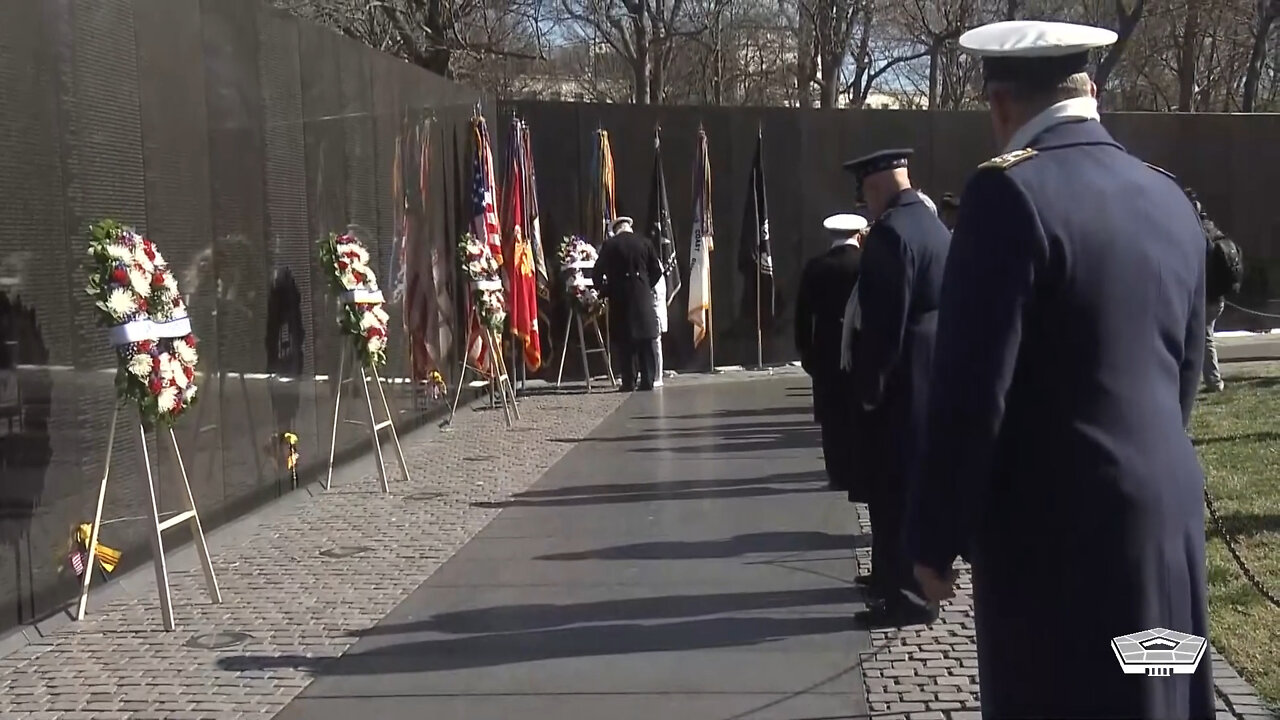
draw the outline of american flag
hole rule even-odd
[[[477,238],[483,238],[500,266],[503,260],[501,249],[501,232],[495,200],[496,187],[490,138],[485,120],[481,117],[475,120],[475,139],[476,155],[474,164],[473,193],[473,218],[474,232]]]
[[[473,232],[477,238],[482,238],[500,267],[503,262],[501,232],[495,200],[496,186],[489,132],[483,116],[473,119],[473,136],[475,151],[473,166],[473,191],[472,200]],[[468,359],[471,365],[486,372],[492,371],[489,354],[486,347],[485,336],[477,313],[472,308],[470,324],[470,341],[466,350]]]

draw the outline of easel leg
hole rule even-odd
[[[581,359],[586,385],[586,389],[589,394],[592,390],[592,386],[593,374],[590,367],[585,339],[585,335],[582,318],[580,313],[574,312],[574,323],[578,339]]]
[[[176,627],[174,619],[167,569],[167,561],[164,554],[161,521],[159,516],[157,492],[155,480],[146,443],[147,439],[145,427],[139,422],[138,429],[142,460],[144,464],[149,494],[152,525],[151,541],[158,593],[161,607],[162,620],[165,630],[172,631]]]
[[[369,378],[364,366],[360,362],[360,378],[369,417],[369,428],[383,493],[389,493],[389,485],[378,433],[378,423],[375,416],[370,392],[368,386]]]
[[[109,433],[103,473],[87,550],[88,554],[85,564],[80,595],[77,608],[76,617],[77,621],[83,620],[86,612],[88,595],[92,574],[96,564],[96,554],[108,480],[109,476],[120,408],[117,401],[112,417]]]
[[[618,383],[612,369],[612,363],[611,352],[600,330],[598,322],[593,321],[592,325],[595,336],[602,349],[609,379],[611,387],[616,387]]]
[[[492,356],[495,375],[493,381],[497,386],[508,427],[514,425],[514,417],[507,392],[507,388],[510,382],[506,372],[505,360],[502,355],[501,346],[496,340],[493,332],[489,331],[487,336],[492,346]]]
[[[573,317],[577,314],[570,308],[569,320],[566,323],[562,344],[562,350],[557,377],[556,386],[558,391],[561,387],[564,367],[567,354],[571,328],[573,327]]]
[[[190,521],[193,538],[205,577],[207,590],[213,604],[220,604],[222,600],[210,556],[185,467],[174,430],[170,429],[169,434],[182,479],[188,509],[192,514]]]
[[[398,437],[398,432],[394,424],[394,419],[387,400],[385,396],[385,392],[380,378],[376,371],[372,370],[372,375],[380,397],[381,403],[385,410],[387,419],[392,423],[389,426],[395,450],[402,474],[402,478],[406,483],[410,481],[409,470]]]
[[[325,489],[329,490],[331,486],[336,450],[336,439],[339,420],[341,399],[346,369],[345,363],[347,351],[344,347],[340,357],[340,365],[335,384],[333,420],[332,424],[330,449],[327,474],[325,482]]]

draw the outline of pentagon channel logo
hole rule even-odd
[[[1173,675],[1189,675],[1195,672],[1208,646],[1205,638],[1161,628],[1147,630],[1113,638],[1110,644],[1125,674],[1142,674],[1153,677],[1167,677]]]

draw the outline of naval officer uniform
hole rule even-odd
[[[1131,155],[1101,125],[1092,93],[1051,104],[1012,133],[1004,154],[979,166],[963,192],[944,282],[929,406],[928,439],[909,514],[908,540],[917,576],[932,597],[945,596],[953,560],[961,552],[971,561],[983,716],[989,718],[1210,718],[1215,716],[1210,654],[1204,652],[1194,673],[1152,678],[1121,671],[1122,636],[1152,629],[1208,637],[1202,469],[1186,432],[1199,380],[1204,344],[1205,241],[1195,211],[1175,182]],[[1115,42],[1112,31],[1059,23],[1005,22],[970,30],[958,41],[964,50],[982,57],[988,97],[998,122],[1020,97],[1009,89],[1061,89],[1087,68],[1088,50]]]
[[[911,563],[903,548],[903,525],[911,467],[917,456],[922,434],[942,277],[950,234],[917,190],[907,187],[888,198],[865,238],[857,291],[860,326],[852,363],[853,386],[860,430],[854,438],[858,474],[866,479],[872,532],[872,574],[864,581],[884,602],[870,611],[868,619],[873,625],[908,625],[935,620],[937,607],[926,607],[913,576]],[[855,176],[860,201],[869,178],[907,168],[912,149],[881,151],[844,164]]]
[[[849,374],[839,367],[845,306],[859,276],[860,260],[860,234],[869,225],[865,217],[855,214],[837,214],[824,219],[824,227],[832,237],[831,246],[826,252],[809,260],[803,269],[796,302],[795,340],[802,366],[812,380],[815,421],[820,425],[825,468],[831,489],[851,491],[853,478],[850,464],[853,460],[850,444],[854,429]]]

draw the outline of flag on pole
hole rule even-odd
[[[503,261],[501,233],[495,200],[495,185],[491,144],[486,122],[482,116],[477,116],[472,122],[475,154],[473,164],[472,222],[474,235],[485,242],[500,267]],[[473,366],[487,372],[492,372],[490,353],[479,318],[474,308],[469,308],[471,318],[469,322],[471,341],[467,349],[467,357]]]
[[[536,275],[538,297],[550,300],[550,280],[540,230],[540,214],[537,193],[536,179],[531,146],[531,137],[528,124],[521,122],[521,139],[524,155],[525,184],[524,205],[526,221],[527,237],[533,253],[534,267]]]
[[[660,135],[655,131],[654,146],[654,166],[651,184],[648,211],[648,229],[650,238],[655,245],[663,265],[666,294],[665,301],[668,306],[681,288],[681,282],[674,234],[672,225],[660,144]]]
[[[591,206],[588,212],[589,221],[594,225],[590,235],[595,246],[599,247],[608,236],[608,229],[617,216],[615,194],[613,157],[608,132],[602,129],[596,132],[596,141],[593,151],[593,182],[591,192]]]
[[[508,271],[507,306],[512,332],[521,344],[526,367],[535,372],[541,367],[541,351],[537,313],[537,281],[535,276],[534,253],[525,234],[526,212],[523,201],[526,192],[525,153],[521,123],[513,117],[507,146],[506,179],[504,208],[509,227],[504,245]]]
[[[752,164],[748,194],[746,201],[739,254],[739,269],[744,275],[746,290],[744,297],[745,312],[754,315],[758,309],[761,320],[774,318],[776,310],[776,300],[774,288],[773,264],[763,163],[763,144],[762,135],[758,135],[754,159]]]
[[[698,346],[706,336],[711,308],[711,277],[710,268],[711,254],[714,248],[714,232],[712,216],[712,178],[709,160],[707,136],[701,128],[698,134],[693,176],[693,214],[690,249],[690,262],[688,312],[688,320],[693,325],[694,347]]]

